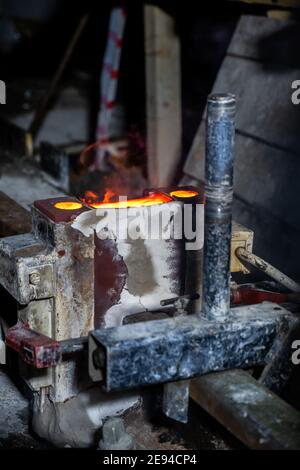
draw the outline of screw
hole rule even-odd
[[[29,275],[29,280],[30,284],[35,285],[35,286],[39,284],[41,280],[41,278],[40,273],[36,272],[34,272]]]

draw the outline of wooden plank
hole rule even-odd
[[[300,157],[286,153],[262,143],[253,141],[255,140],[237,134],[236,139],[235,189],[234,189],[236,197],[254,206],[259,206],[286,224],[300,229],[300,215],[298,203],[300,198],[300,187],[298,183],[300,179]]]
[[[297,53],[298,68],[284,64],[284,59],[289,55],[288,51],[297,49],[291,47],[291,37],[300,37],[300,28],[294,22],[284,22],[267,18],[248,16],[243,16],[239,22],[228,50],[228,54],[224,60],[214,85],[212,92],[233,92],[237,97],[237,107],[236,128],[243,134],[270,144],[288,152],[300,155],[300,142],[298,130],[298,125],[300,118],[300,106],[293,105],[291,101],[292,90],[291,85],[293,81],[299,79],[300,71],[300,62],[299,57]],[[199,166],[199,153],[204,151],[202,143],[205,139],[205,124],[201,122],[185,165],[185,172],[190,175],[195,175],[198,179],[203,171]],[[278,61],[283,62],[281,66],[257,62],[257,60],[264,60],[269,54]],[[269,39],[268,51],[263,52],[261,47],[262,41]],[[277,45],[283,45],[281,54],[276,49]],[[293,30],[291,34],[283,35],[285,30]]]
[[[235,176],[233,213],[234,219],[255,231],[254,252],[261,256],[291,276],[300,277],[300,255],[299,248],[300,226],[300,214],[298,208],[298,202],[300,198],[300,188],[298,182],[300,178],[300,166],[299,157],[282,151],[248,137],[237,134],[236,138]],[[204,180],[204,135],[203,135],[194,154],[194,162],[191,168],[193,179],[197,175],[200,180]],[[194,180],[184,178],[185,184],[195,184]]]
[[[222,76],[220,73],[214,85],[214,91],[231,91],[237,96],[237,105],[236,126],[237,130],[256,139],[259,139],[283,150],[300,155],[300,142],[298,128],[300,120],[300,107],[293,104],[291,100],[292,91],[291,86],[293,81],[298,79],[300,74],[299,69],[285,67],[275,70],[271,67],[265,66],[257,62],[234,57],[227,57],[224,61],[222,68]]]
[[[235,185],[235,191],[233,211],[234,218],[247,227],[253,229],[255,233],[254,252],[266,259],[291,276],[300,277],[299,239],[300,235],[300,214],[297,207],[300,195],[300,189],[298,183],[300,175],[300,140],[299,136],[300,106],[293,105],[291,101],[291,83],[300,77],[300,69],[285,65],[280,67],[268,62],[258,62],[265,57],[259,54],[261,41],[270,38],[269,53],[272,49],[272,41],[276,44],[283,44],[285,50],[291,36],[281,34],[285,30],[295,29],[295,24],[257,17],[242,17],[238,25],[229,48],[229,54],[237,54],[233,56],[227,55],[220,70],[213,88],[213,92],[232,92],[237,95]],[[186,162],[184,171],[189,178],[204,181],[205,136],[205,115],[204,115]],[[298,25],[296,29],[298,35],[300,30]]]
[[[191,381],[190,392],[192,399],[202,407],[246,445],[252,449],[279,450],[300,449],[300,413],[259,383],[246,372],[239,370],[233,370],[205,375]]]
[[[181,155],[181,81],[180,58],[180,42],[175,30],[174,20],[166,13],[156,6],[145,5],[145,43],[146,67],[147,115],[148,175],[150,184],[157,187],[169,185],[173,182]]]
[[[293,48],[290,44],[299,44],[300,38],[300,29],[298,24],[293,21],[285,21],[258,16],[244,15],[239,21],[227,51],[227,55],[234,55],[263,62],[270,62],[282,64],[288,64],[300,67],[300,60],[297,47]]]
[[[31,218],[30,213],[18,204],[4,193],[0,191],[0,236],[4,237],[19,234],[27,233],[31,231]]]
[[[300,197],[300,187],[298,183],[300,180],[300,157],[293,154],[289,154],[278,149],[236,133],[235,155],[235,164],[234,169],[235,173],[234,192],[236,197],[254,206],[260,206],[288,225],[293,226],[300,227],[300,213],[298,209],[298,204]],[[188,171],[195,170],[191,173],[195,178],[196,174],[200,180],[204,180],[204,141],[198,143],[200,145],[194,155],[194,165]]]
[[[294,105],[291,100],[292,91],[291,86],[293,81],[299,79],[300,69],[290,68],[284,68],[275,72],[271,69],[263,67],[259,62],[252,61],[241,58],[227,56],[224,60],[213,88],[213,93],[224,92],[230,92],[235,94],[237,98],[236,128],[239,132],[291,153],[295,153],[300,156],[300,143],[298,127],[300,120],[300,106]],[[197,148],[194,143],[188,156],[185,171],[194,173],[194,153]],[[204,134],[204,130],[199,128],[197,140],[199,141]]]

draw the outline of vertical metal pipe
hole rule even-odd
[[[230,94],[213,94],[208,97],[207,110],[206,137],[205,184],[205,212],[203,278],[203,313],[208,319],[223,320],[230,308],[230,262],[233,180],[234,143],[235,123],[235,96]]]

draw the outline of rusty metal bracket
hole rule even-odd
[[[19,353],[21,359],[26,363],[38,369],[46,368],[55,366],[62,362],[65,357],[76,353],[80,353],[87,349],[87,344],[88,338],[84,337],[60,341],[57,341],[33,330],[29,328],[29,325],[20,321],[8,330],[5,336],[5,342],[8,347]]]
[[[15,326],[9,329],[6,334],[5,341],[7,346],[18,352],[21,358],[24,362],[37,368],[42,368],[54,366],[62,360],[62,353],[60,343],[46,336],[32,330],[25,324],[19,321]]]

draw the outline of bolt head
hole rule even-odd
[[[38,272],[34,272],[29,275],[29,281],[31,285],[38,285],[40,283],[41,279],[40,274]]]

